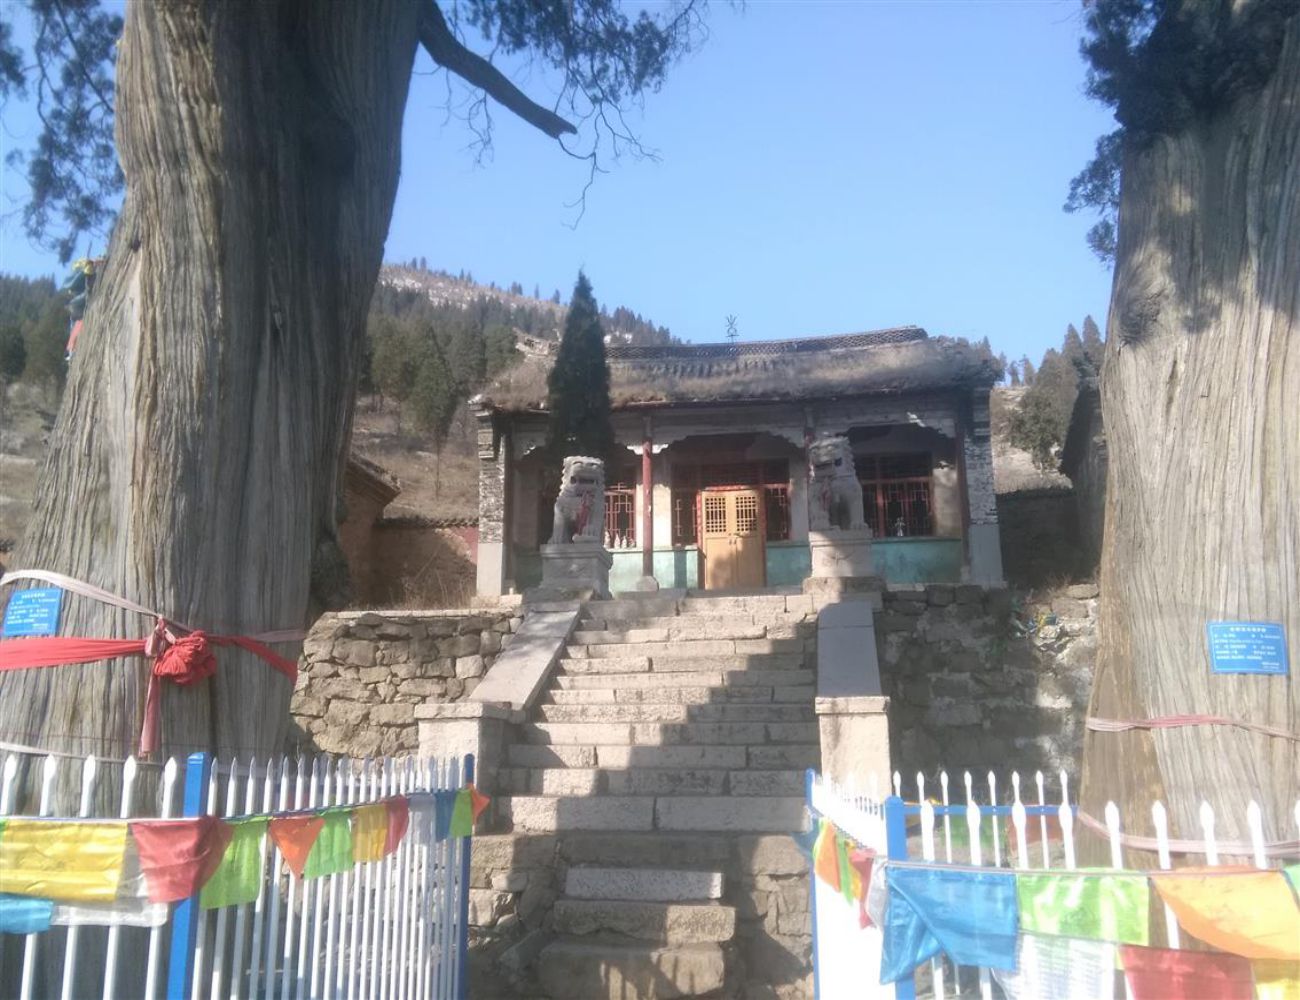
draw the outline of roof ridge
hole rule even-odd
[[[699,357],[740,357],[792,353],[801,353],[928,340],[930,335],[922,328],[913,324],[867,331],[823,336],[760,341],[692,343],[649,346],[607,346],[607,356],[609,360]]]

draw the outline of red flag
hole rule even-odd
[[[191,819],[171,819],[130,822],[129,828],[137,849],[150,903],[178,902],[196,894],[217,869],[233,836],[233,829],[217,817],[205,816]]]
[[[490,802],[490,797],[478,790],[473,783],[469,783],[468,787],[470,792],[473,818],[476,824],[480,815]]]
[[[409,799],[402,797],[386,799],[388,822],[386,838],[383,852],[386,857],[396,851],[409,825]]]
[[[871,925],[871,920],[866,909],[866,899],[872,871],[875,854],[873,850],[861,848],[855,848],[849,851],[849,864],[859,873],[860,879],[861,893],[858,898],[859,906],[859,920],[860,928],[865,928]]]
[[[1125,975],[1133,1000],[1167,1000],[1173,996],[1185,1000],[1252,1000],[1254,993],[1251,965],[1248,959],[1230,954],[1148,948],[1121,945],[1119,950]]]
[[[298,877],[302,879],[308,857],[325,822],[324,817],[317,815],[292,815],[271,819],[269,827],[270,834],[290,869]]]

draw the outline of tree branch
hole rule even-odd
[[[419,23],[419,40],[434,61],[486,93],[514,113],[552,138],[559,139],[563,134],[576,134],[576,127],[557,114],[533,102],[490,62],[467,48],[455,37],[437,4],[431,0],[424,6]]]

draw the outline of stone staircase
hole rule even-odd
[[[735,939],[738,905],[749,899],[751,885],[727,885],[736,870],[734,846],[750,836],[797,833],[804,825],[803,770],[819,763],[818,730],[813,711],[815,632],[810,600],[801,594],[721,597],[645,597],[589,602],[540,703],[507,750],[497,783],[499,827],[517,836],[553,836],[564,842],[549,927],[554,936],[536,961],[538,979],[552,998],[657,998],[736,995],[745,962]]]

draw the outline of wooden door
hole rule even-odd
[[[749,489],[706,491],[701,496],[701,544],[704,568],[704,588],[721,589],[760,587],[765,584],[765,549],[762,498],[761,491]]]

